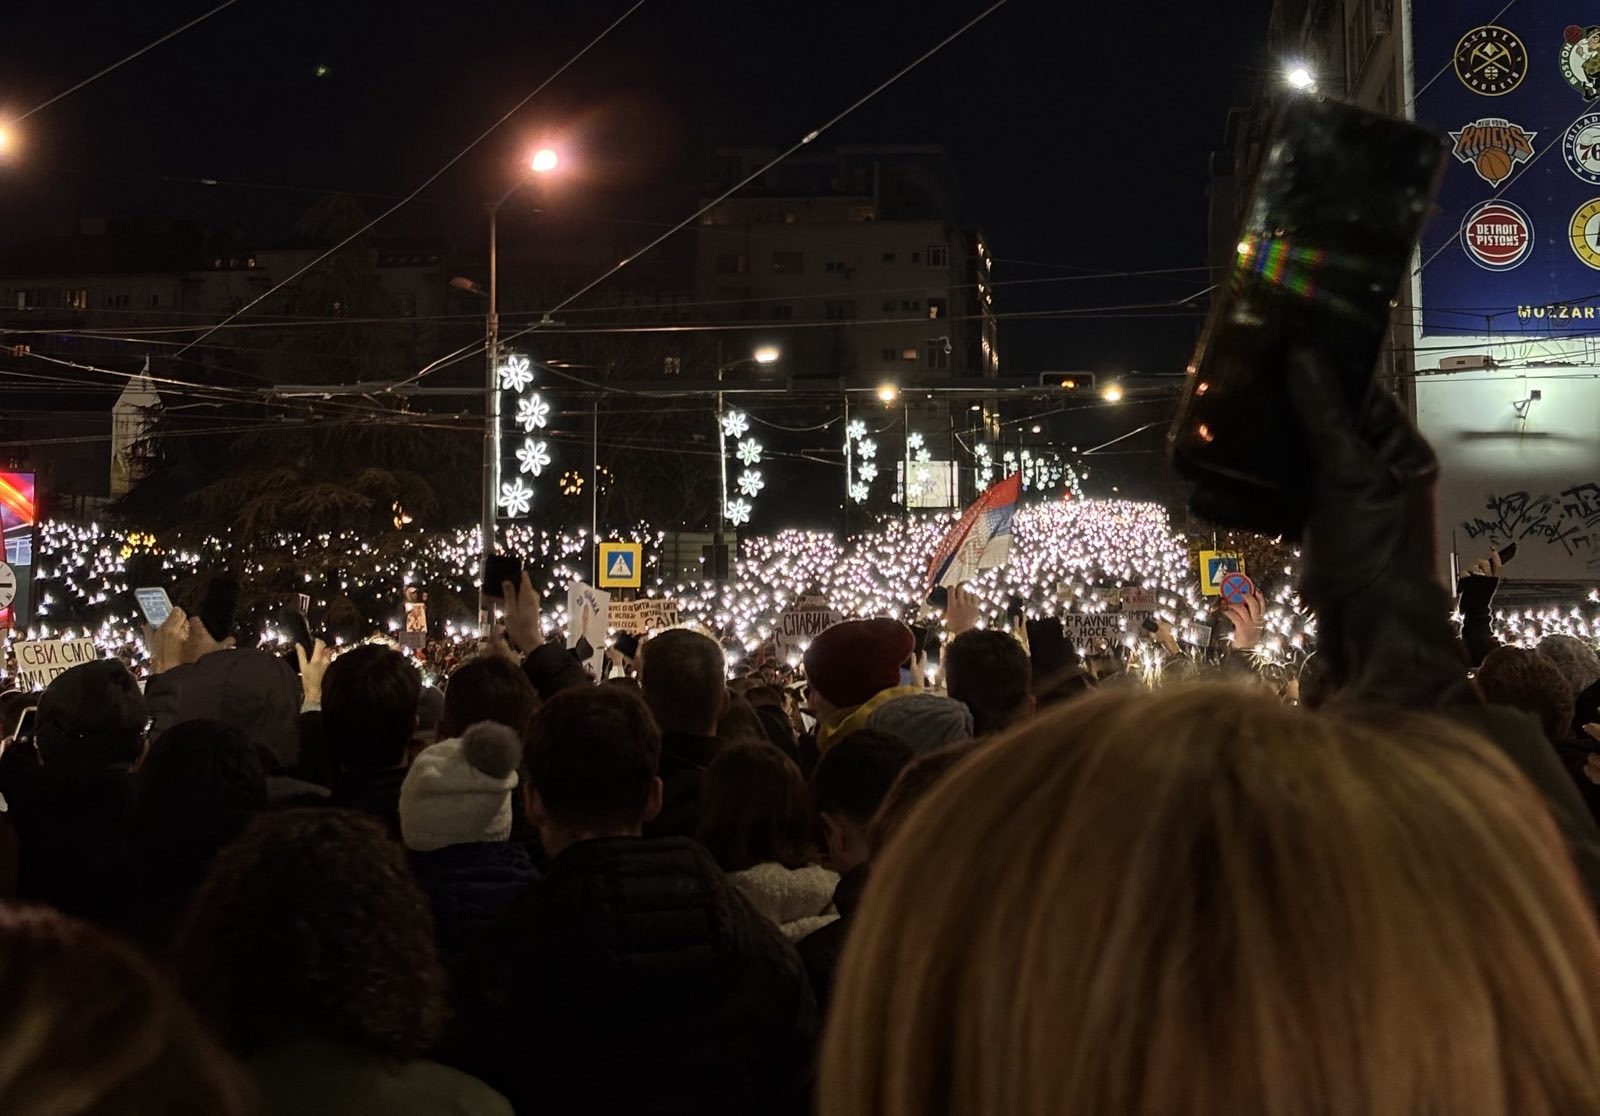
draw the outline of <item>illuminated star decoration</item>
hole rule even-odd
[[[868,484],[875,480],[878,474],[878,466],[874,463],[869,461],[864,463],[857,469],[857,474],[862,481]]]
[[[763,449],[759,442],[752,438],[746,438],[738,443],[736,454],[741,463],[747,467],[760,463]]]
[[[739,477],[737,481],[738,488],[744,496],[754,498],[764,486],[764,482],[759,471],[747,469]]]
[[[525,485],[522,478],[518,475],[513,482],[501,484],[499,506],[511,517],[525,515],[530,512],[534,491]]]
[[[540,476],[544,468],[550,465],[552,460],[545,442],[535,442],[530,436],[516,452],[522,472],[530,473],[536,477]]]
[[[876,457],[877,447],[875,440],[863,438],[858,444],[858,450],[862,458],[870,460]]]
[[[732,411],[725,414],[722,419],[722,428],[727,437],[740,438],[749,430],[749,423],[748,416],[739,411]]]
[[[519,393],[527,389],[533,381],[534,375],[529,358],[517,354],[509,357],[500,369],[500,382],[503,389],[515,393]]]
[[[852,485],[850,489],[850,497],[858,503],[864,502],[867,498],[869,489],[867,484],[858,482]]]
[[[519,398],[516,420],[522,427],[525,432],[530,433],[536,428],[542,429],[546,427],[551,406],[538,393]]]
[[[863,420],[856,420],[849,423],[847,430],[847,438],[851,440],[858,441],[866,436],[866,426]]]
[[[749,522],[752,507],[745,499],[735,499],[728,502],[726,509],[726,518],[735,526],[739,526]]]

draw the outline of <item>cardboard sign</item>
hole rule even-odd
[[[18,688],[27,691],[44,689],[55,678],[77,665],[98,660],[101,656],[95,642],[87,637],[69,640],[19,641],[13,645],[17,664],[16,681]]]
[[[1201,591],[1204,596],[1220,596],[1220,581],[1228,573],[1246,573],[1242,556],[1235,552],[1201,550],[1198,555],[1198,562]]]
[[[1087,613],[1065,614],[1060,617],[1064,635],[1083,653],[1087,653],[1088,644],[1093,640],[1103,638],[1113,642],[1120,641],[1124,634],[1126,625],[1134,622],[1128,615],[1115,612],[1102,613]]]
[[[671,600],[649,598],[630,601],[611,602],[608,622],[611,629],[637,635],[646,635],[653,631],[659,631],[677,626],[680,622],[679,612],[676,602]]]
[[[1122,589],[1120,597],[1120,608],[1124,613],[1137,612],[1153,613],[1157,604],[1156,594],[1154,590],[1141,587],[1128,586]]]
[[[577,647],[580,637],[588,643],[592,653],[584,662],[595,678],[599,678],[606,645],[610,594],[576,580],[569,588],[567,648]]]
[[[780,614],[774,627],[774,643],[779,658],[785,660],[803,653],[803,647],[823,631],[846,619],[843,614],[829,607],[823,601],[815,604],[806,604],[787,610]]]
[[[642,583],[642,544],[613,542],[599,543],[598,582],[602,588],[639,588]]]

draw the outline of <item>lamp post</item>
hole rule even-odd
[[[510,197],[536,177],[555,171],[560,159],[554,150],[542,148],[531,157],[528,171],[496,200],[485,204],[488,220],[488,266],[486,290],[465,279],[451,279],[452,286],[485,294],[486,300],[485,423],[480,531],[482,551],[485,558],[493,554],[495,549],[501,454],[501,406],[499,376],[497,286],[497,212]],[[487,598],[480,598],[480,630],[487,634],[491,613]]]
[[[780,357],[781,351],[773,346],[762,346],[753,351],[750,356],[725,363],[720,362],[720,346],[717,371],[716,416],[719,445],[719,505],[712,558],[714,575],[717,557],[724,553],[728,502],[725,412],[722,385],[725,373],[729,370],[748,364],[767,366],[775,363]]]

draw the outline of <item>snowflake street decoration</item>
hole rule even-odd
[[[870,461],[862,464],[858,470],[858,475],[862,481],[870,484],[875,479],[878,474],[878,468],[876,464]]]
[[[764,486],[764,482],[759,471],[747,469],[739,477],[737,481],[738,488],[744,496],[754,498]]]
[[[520,516],[530,513],[534,490],[524,484],[523,480],[519,475],[512,483],[502,483],[498,503],[508,516]]]
[[[728,502],[726,509],[726,518],[736,527],[749,522],[753,506],[744,499],[736,499]]]
[[[518,393],[527,389],[533,381],[534,375],[529,358],[513,354],[500,368],[500,384],[503,389]]]
[[[864,503],[868,496],[868,485],[863,483],[858,482],[850,487],[850,495],[853,500],[858,503]]]
[[[924,444],[924,437],[919,433],[912,433],[908,435],[906,442],[908,450],[915,451],[920,449]]]
[[[526,433],[531,433],[536,428],[542,429],[546,427],[551,405],[536,393],[519,399],[516,420]]]
[[[932,462],[931,452],[924,448],[919,448],[916,453],[915,458],[916,462],[920,464],[928,464]]]
[[[725,414],[722,419],[722,427],[726,436],[734,438],[742,438],[749,429],[749,419],[743,412],[732,411]]]
[[[990,454],[990,449],[988,445],[984,443],[979,443],[976,447],[974,451],[977,457],[984,459],[988,458]]]
[[[536,477],[540,476],[544,468],[550,465],[552,460],[545,442],[536,442],[531,438],[527,438],[516,453],[522,472],[530,473]]]
[[[863,420],[855,420],[848,425],[847,432],[847,439],[858,441],[864,438],[866,434],[866,426]]]
[[[760,463],[763,449],[759,442],[752,438],[747,438],[738,443],[736,454],[740,462],[747,467]]]
[[[868,460],[875,458],[877,450],[876,442],[871,439],[863,439],[859,441],[858,451],[863,459]]]

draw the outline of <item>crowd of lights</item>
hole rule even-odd
[[[907,518],[896,516],[842,543],[828,533],[794,530],[744,539],[728,582],[664,577],[659,558],[665,533],[641,527],[612,535],[645,545],[645,596],[674,600],[681,620],[719,636],[729,652],[730,668],[771,651],[775,622],[785,610],[814,597],[847,616],[930,617],[922,603],[928,562],[954,517],[943,513]],[[1030,618],[1116,611],[1114,590],[1143,589],[1153,611],[1185,643],[1204,643],[1215,603],[1201,597],[1190,543],[1174,531],[1160,505],[1114,500],[1062,500],[1024,506],[1013,520],[1014,540],[1008,564],[982,573],[970,587],[980,598],[983,624],[1004,625],[1008,604],[1019,599]],[[232,560],[225,537],[168,549],[152,534],[46,521],[42,526],[34,583],[35,615],[25,638],[93,638],[105,652],[141,666],[147,659],[141,621],[129,579],[129,562],[139,558],[141,576],[171,586],[226,566],[245,578],[266,568]],[[403,532],[398,546],[378,547],[353,535],[283,536],[275,543],[297,556],[336,556],[338,574],[304,578],[314,628],[334,595],[343,593],[376,603],[365,617],[374,636],[389,637],[401,630],[405,587],[414,586],[436,599],[449,595],[475,604],[479,546],[475,529],[447,533]],[[522,522],[505,528],[505,546],[535,568],[548,570],[544,624],[552,636],[566,630],[566,587],[589,576],[591,544],[587,531],[551,533]],[[1253,572],[1268,601],[1256,654],[1261,661],[1294,666],[1314,645],[1314,624],[1300,609],[1293,588],[1297,572],[1293,565]],[[1505,642],[1528,646],[1557,631],[1600,643],[1600,591],[1580,604],[1500,612],[1496,631]],[[474,624],[464,614],[458,623],[435,616],[437,638],[465,645],[478,637]],[[1120,636],[1133,653],[1146,646],[1136,623],[1128,623]],[[259,636],[264,645],[286,644],[288,638],[265,621]]]

